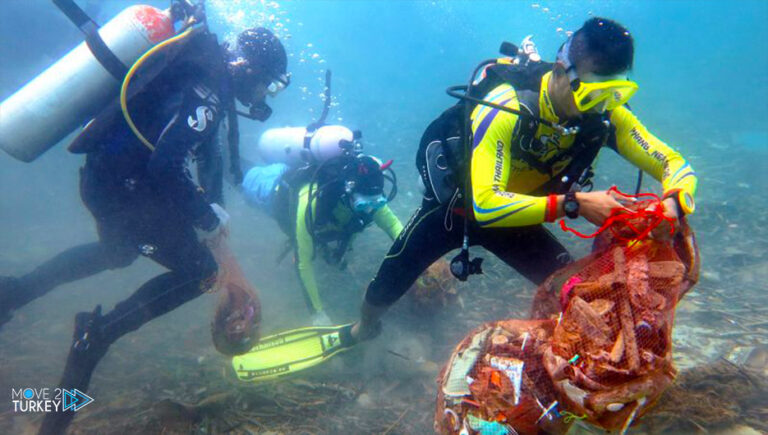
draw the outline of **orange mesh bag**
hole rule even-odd
[[[248,352],[260,338],[259,329],[261,318],[261,307],[257,292],[245,277],[236,258],[224,240],[221,239],[210,245],[211,251],[219,267],[215,285],[213,291],[219,291],[218,303],[211,327],[213,343],[218,351],[226,355],[238,355]]]
[[[580,270],[595,262],[597,258],[605,255],[605,251],[616,245],[625,245],[629,242],[636,240],[637,232],[648,227],[662,223],[640,214],[634,217],[633,229],[628,227],[623,221],[614,221],[609,224],[611,231],[600,231],[596,232],[591,254],[584,257],[562,268],[551,275],[543,284],[539,286],[535,294],[529,318],[534,319],[541,319],[556,315],[563,310],[561,298],[562,289],[573,285],[572,281],[566,286],[570,279],[578,274]],[[700,270],[700,257],[695,235],[683,216],[671,242],[678,259],[684,266],[684,274],[679,290],[680,298],[698,282]],[[639,210],[657,201],[652,199],[638,202],[629,209]]]
[[[459,293],[456,287],[457,282],[451,272],[449,263],[444,259],[440,259],[432,264],[428,269],[421,274],[411,287],[407,293],[417,309],[421,310],[425,309],[432,310],[449,306],[459,301]]]
[[[565,433],[571,422],[559,416],[554,387],[542,363],[542,352],[548,348],[555,324],[553,320],[528,321],[516,320],[506,320],[486,324],[470,333],[458,346],[438,378],[438,393],[435,418],[435,430],[442,434],[514,434]]]
[[[675,305],[680,297],[691,288],[698,278],[698,254],[692,232],[685,225],[676,237],[665,240],[651,239],[649,235],[654,226],[664,223],[658,198],[634,203],[630,212],[616,212],[625,218],[613,220],[595,243],[593,253],[557,272],[541,286],[532,311],[533,315],[544,315],[558,307],[562,310],[553,333],[551,347],[544,350],[544,364],[556,389],[558,399],[568,411],[585,418],[590,422],[608,430],[626,429],[636,419],[651,409],[677,374],[672,362],[672,332]]]

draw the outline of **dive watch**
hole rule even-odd
[[[579,217],[579,211],[580,205],[576,197],[575,192],[566,192],[563,207],[565,214],[568,218],[575,219]]]

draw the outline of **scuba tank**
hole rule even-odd
[[[267,163],[282,163],[294,168],[314,166],[344,155],[355,154],[360,152],[358,141],[361,137],[361,133],[340,125],[326,125],[325,122],[331,105],[331,71],[327,69],[325,78],[324,103],[322,113],[318,119],[305,127],[290,127],[269,129],[262,134],[257,144],[257,148],[260,155]]]
[[[284,163],[291,167],[299,167],[307,164],[320,163],[342,155],[346,151],[341,145],[346,142],[352,143],[355,137],[352,130],[340,125],[325,125],[316,129],[307,142],[308,129],[304,127],[289,127],[268,129],[262,134],[258,142],[257,148],[261,157],[268,163]]]
[[[175,31],[171,10],[160,10],[151,6],[139,5],[128,7],[100,28],[71,0],[54,0],[55,4],[86,34],[86,40],[46,70],[0,104],[0,147],[16,159],[27,162],[33,161],[61,140],[68,134],[94,117],[111,101],[118,95],[121,83],[131,65],[152,47],[174,35]]]

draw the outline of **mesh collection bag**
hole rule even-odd
[[[618,239],[613,233],[603,232],[596,236],[592,249],[592,253],[562,268],[551,275],[536,291],[530,314],[531,319],[547,318],[562,311],[561,293],[566,282],[587,266],[595,262],[597,258],[605,255],[605,251],[616,245],[628,244]],[[679,290],[680,298],[698,282],[700,269],[700,261],[698,248],[694,234],[684,218],[683,219],[671,241],[657,242],[651,242],[666,245],[671,244],[672,249],[684,267],[684,272]],[[631,234],[624,232],[628,237]]]
[[[657,198],[638,201],[628,213],[616,214],[624,218],[611,221],[597,237],[593,246],[593,253],[553,274],[538,290],[531,314],[536,317],[557,318],[550,347],[544,351],[544,364],[556,389],[558,401],[569,411],[606,430],[625,430],[634,421],[652,408],[664,391],[674,380],[677,372],[672,363],[672,332],[676,302],[698,281],[699,263],[698,252],[693,234],[685,221],[673,236],[659,239],[648,237],[652,230],[665,222],[659,219],[661,209]]]
[[[558,418],[556,395],[555,389],[542,362],[543,353],[548,347],[555,325],[554,320],[506,320],[486,324],[469,334],[458,346],[438,379],[438,393],[435,420],[435,430],[442,434],[514,434],[565,433],[572,422],[568,419]]]
[[[484,434],[565,433],[574,419],[585,420],[604,429],[624,431],[638,418],[650,410],[675,378],[677,372],[672,362],[672,332],[676,302],[698,281],[699,257],[694,235],[684,220],[676,233],[669,227],[669,237],[651,238],[650,232],[661,225],[668,225],[659,199],[653,196],[636,202],[626,210],[617,210],[597,233],[592,253],[554,273],[537,290],[531,312],[532,321],[510,320],[487,324],[469,334],[458,346],[440,376],[435,423],[436,431],[445,434]]]
[[[629,424],[652,406],[675,378],[676,371],[672,364],[671,341],[675,307],[683,274],[683,264],[670,256],[675,252],[653,243],[641,243],[631,247],[617,246],[605,251],[592,262],[572,276],[562,287],[561,296],[565,309],[554,331],[551,347],[544,351],[544,364],[557,390],[559,399],[570,411],[580,415],[586,414],[588,420],[606,429],[619,429]]]
[[[238,355],[248,352],[260,338],[259,329],[261,317],[261,308],[259,299],[256,291],[244,275],[235,256],[223,239],[219,239],[209,247],[219,267],[213,291],[219,292],[218,302],[211,328],[212,337],[214,345],[219,352],[226,355]]]

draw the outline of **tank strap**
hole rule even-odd
[[[318,129],[324,125],[327,117],[331,102],[331,71],[326,69],[324,95],[324,106],[321,115],[318,120],[310,124],[306,128],[306,132],[304,137],[303,148],[309,150],[312,139]]]
[[[100,64],[118,81],[122,81],[128,71],[128,67],[110,50],[98,32],[99,26],[72,0],[53,0],[53,2],[85,35],[85,41],[89,49]]]
[[[317,130],[320,126],[314,124],[310,124],[306,129],[303,142],[303,147],[305,150],[309,150],[310,148],[311,141],[315,134]]]

